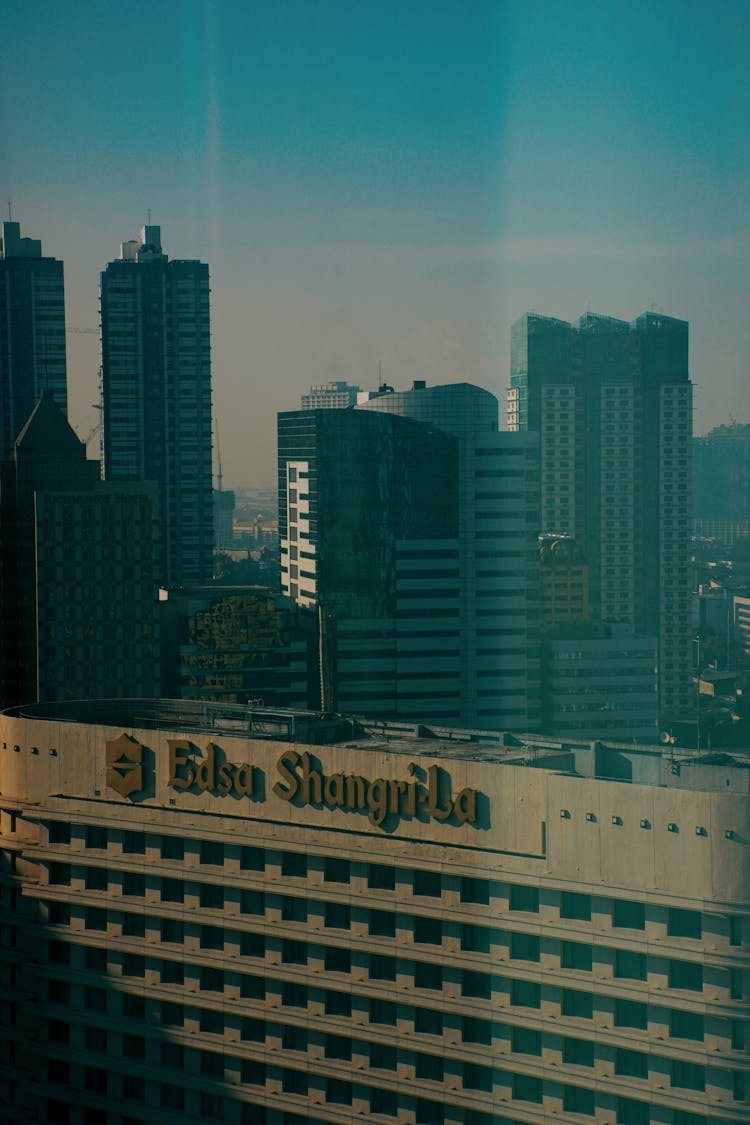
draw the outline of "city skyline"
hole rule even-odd
[[[693,325],[691,376],[697,385],[696,433],[728,420],[748,421],[745,253],[750,243],[750,217],[744,195],[750,169],[744,70],[750,27],[746,14],[733,5],[615,5],[604,12],[585,2],[569,13],[550,5],[478,4],[461,13],[455,4],[287,6],[134,6],[121,14],[78,1],[62,9],[6,5],[0,83],[0,199],[12,201],[13,218],[65,266],[71,422],[83,436],[95,425],[98,396],[98,275],[120,243],[151,218],[181,255],[208,262],[212,279],[214,388],[226,485],[271,483],[275,462],[271,419],[313,384],[339,378],[372,388],[381,374],[393,386],[468,380],[503,398],[509,379],[509,326],[528,310],[573,320],[588,308],[630,319],[652,305]]]

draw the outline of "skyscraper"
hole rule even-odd
[[[213,524],[209,298],[208,266],[196,260],[170,260],[162,250],[159,225],[142,227],[141,240],[122,243],[120,259],[110,262],[101,277],[102,379],[104,474],[109,481],[151,480],[157,485],[162,528],[162,580],[171,585],[200,582],[212,577]]]
[[[631,323],[588,313],[573,323],[528,313],[512,327],[511,385],[508,402],[508,429],[539,433],[541,440],[541,531],[574,536],[589,570],[589,601],[591,616],[632,625],[639,633],[659,636],[660,709],[664,716],[692,704],[689,554],[690,446],[692,427],[692,387],[688,372],[688,324],[661,314],[645,313]]]
[[[536,730],[540,718],[537,445],[535,436],[498,433],[498,401],[488,391],[464,383],[428,388],[420,381],[402,393],[386,387],[353,409],[298,412],[279,416],[279,484],[282,586],[305,604],[319,604],[331,614],[336,634],[336,703],[342,711],[495,729]]]
[[[0,243],[0,461],[7,461],[11,455],[13,443],[28,419],[43,390],[47,388],[65,415],[67,409],[65,321],[63,263],[51,257],[42,257],[40,240],[20,236],[19,222],[4,221]]]

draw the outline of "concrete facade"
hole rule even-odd
[[[318,737],[343,737],[310,717],[185,706],[181,712],[143,701],[11,714],[0,718],[2,965],[3,1063],[0,1079],[7,1120],[118,1125],[133,1122],[349,1123],[363,1118],[380,1124],[570,1122],[732,1125],[750,1121],[746,1097],[750,886],[750,761],[746,754],[716,758],[600,743],[565,743],[444,731],[442,738],[419,738],[417,730],[351,731],[342,744],[312,745]]]

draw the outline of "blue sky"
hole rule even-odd
[[[629,319],[653,305],[691,322],[691,368],[697,389],[697,432],[729,419],[750,420],[748,252],[750,248],[750,92],[745,70],[750,51],[750,7],[743,3],[548,3],[299,1],[94,3],[5,0],[0,25],[0,200],[10,199],[26,234],[42,238],[44,251],[65,259],[69,325],[97,328],[98,272],[151,213],[171,257],[201,257],[211,265],[215,414],[220,424],[225,483],[241,485],[273,481],[275,413],[296,407],[309,384],[338,377],[373,386],[379,365],[392,385],[465,379],[488,387],[504,401],[511,322],[528,309],[573,319],[587,308]],[[69,335],[70,420],[84,434],[96,418],[98,347],[96,335]]]

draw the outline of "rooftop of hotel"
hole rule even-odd
[[[335,744],[386,753],[540,768],[577,777],[685,789],[750,795],[750,749],[723,751],[699,751],[668,745],[648,745],[625,742],[558,738],[541,735],[462,729],[394,721],[380,721],[320,712],[213,703],[191,700],[136,699],[108,699],[28,704],[4,712],[13,718],[143,730],[167,730],[198,735],[217,735],[319,746]]]

